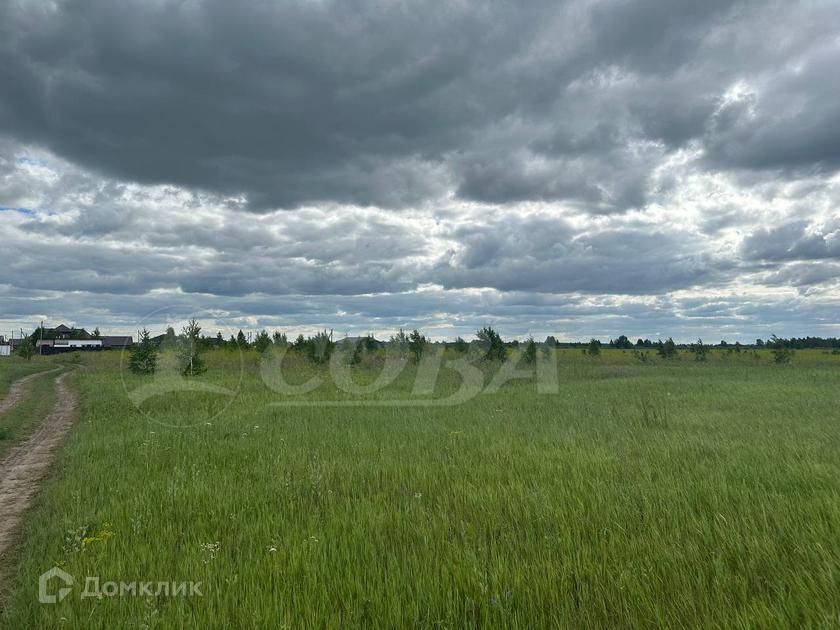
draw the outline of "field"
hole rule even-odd
[[[286,367],[300,382],[320,373],[326,384],[300,397],[278,394],[256,354],[207,353],[208,372],[194,380],[239,390],[235,399],[208,392],[179,391],[150,397],[137,408],[128,395],[146,382],[120,373],[119,354],[82,355],[72,381],[81,394],[80,416],[32,512],[6,571],[11,577],[0,622],[3,627],[448,627],[840,627],[840,358],[820,351],[799,351],[792,365],[774,365],[768,353],[712,354],[707,362],[696,362],[685,352],[676,360],[637,361],[628,351],[607,350],[597,357],[583,356],[579,350],[559,350],[557,393],[538,394],[532,378],[517,379],[456,405],[388,404],[388,400],[437,400],[459,389],[458,374],[444,367],[435,390],[412,398],[413,365],[386,388],[364,396],[365,405],[324,404],[360,398],[335,390],[322,367],[299,361]],[[201,581],[201,596],[132,596],[80,597],[87,575],[104,582]],[[38,603],[38,576],[55,565],[76,577],[75,592],[54,606]],[[375,379],[377,362],[354,368],[358,383]],[[488,382],[498,366],[482,366]],[[12,378],[0,371],[0,388]]]

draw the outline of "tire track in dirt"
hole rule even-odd
[[[55,458],[58,448],[71,427],[75,418],[78,402],[77,394],[66,384],[65,379],[73,371],[66,371],[55,378],[56,400],[53,408],[33,434],[10,451],[0,464],[0,565],[11,544],[26,511],[31,505],[36,495],[42,480]]]
[[[61,366],[48,370],[31,374],[21,378],[16,381],[11,385],[5,398],[0,401],[0,415],[4,414],[11,409],[22,400],[29,388],[32,381],[37,378],[61,370]]]

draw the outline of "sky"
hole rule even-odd
[[[5,0],[0,3],[0,334],[60,322],[119,335],[197,317],[207,331],[282,330],[294,335],[328,327],[339,336],[419,328],[435,339],[467,336],[490,324],[506,337],[575,340],[616,336],[742,341],[778,336],[840,336],[840,10],[838,1],[624,0],[439,1],[353,0]]]

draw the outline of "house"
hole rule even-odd
[[[102,341],[97,339],[38,339],[35,343],[35,353],[44,355],[65,353],[66,352],[81,351],[102,351]]]
[[[133,344],[133,336],[100,336],[99,338],[102,343],[102,348],[106,350],[113,349],[117,349],[122,350],[131,347]]]

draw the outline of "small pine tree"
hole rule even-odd
[[[93,332],[92,336],[94,339],[98,339],[100,336],[100,331],[98,327],[96,327]]]
[[[783,339],[779,338],[774,334],[771,339],[766,345],[770,346],[776,364],[789,364],[792,360],[794,352]]]
[[[151,341],[149,332],[144,328],[140,335],[139,343],[133,347],[129,362],[129,367],[132,372],[136,374],[154,374],[157,362],[157,351]]]
[[[501,337],[492,327],[487,326],[477,332],[478,342],[483,351],[483,359],[491,361],[504,361],[507,356],[507,350]]]
[[[455,340],[453,347],[456,352],[460,354],[467,352],[468,348],[468,344],[462,337],[458,336]]]
[[[328,334],[326,330],[319,332],[313,337],[306,341],[309,348],[309,353],[310,359],[316,363],[325,363],[329,362],[330,357],[335,347],[332,330]]]
[[[677,350],[676,345],[672,338],[669,337],[667,341],[663,342],[659,341],[657,345],[657,354],[661,357],[665,359],[669,359],[677,357]]]
[[[263,353],[272,345],[272,339],[265,330],[262,330],[255,339],[254,343],[254,347],[258,352]]]
[[[280,347],[284,347],[288,346],[288,342],[286,334],[279,331],[275,331],[273,335],[273,341],[276,346]]]
[[[708,346],[703,344],[702,339],[698,339],[696,343],[691,344],[690,350],[694,355],[696,361],[707,361]]]
[[[182,337],[180,341],[180,350],[179,355],[182,374],[186,376],[194,376],[204,372],[206,368],[200,354],[200,334],[201,328],[193,318],[182,330]]]
[[[17,355],[27,360],[30,360],[34,352],[34,344],[31,335],[28,335],[22,338],[21,343],[17,351]]]
[[[409,350],[414,357],[416,361],[419,361],[425,349],[428,340],[416,329],[411,332],[408,338],[408,342]]]
[[[236,342],[240,349],[246,349],[249,345],[246,337],[241,329],[240,329],[238,333],[236,338]]]
[[[585,354],[587,354],[590,356],[597,356],[600,354],[601,342],[593,337],[585,350]]]
[[[536,362],[537,354],[537,349],[536,344],[533,337],[529,337],[523,355],[524,360],[528,364],[532,364]]]

